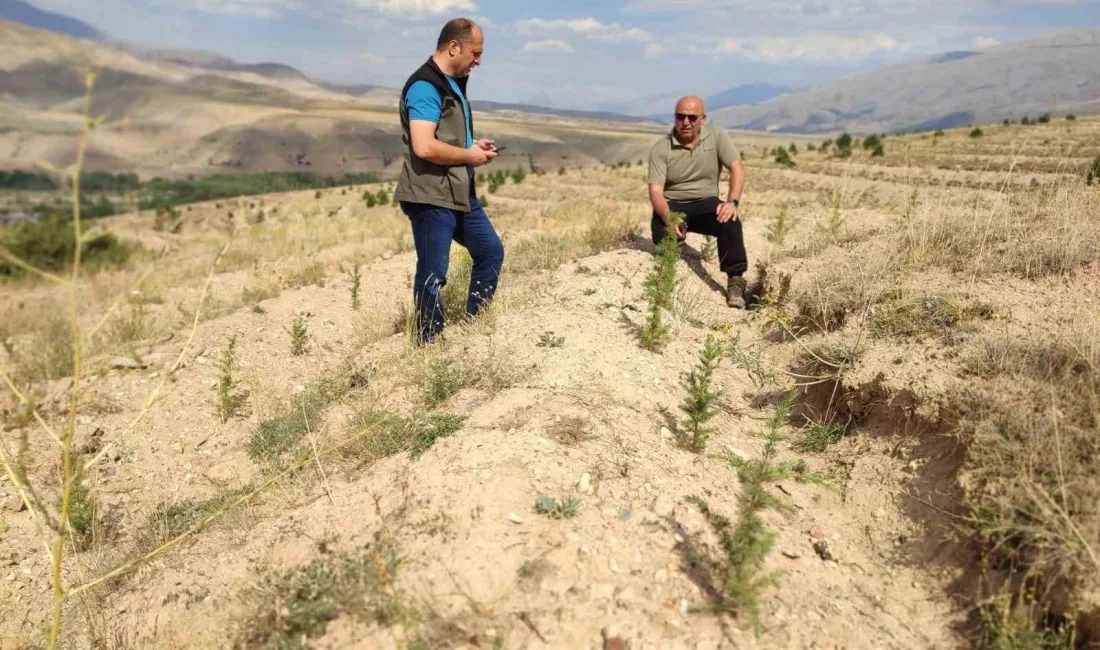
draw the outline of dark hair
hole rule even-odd
[[[473,21],[466,18],[455,18],[445,24],[440,34],[437,44],[437,52],[448,46],[451,41],[456,41],[463,45],[469,43],[474,31],[478,26]]]

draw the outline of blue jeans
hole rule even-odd
[[[476,316],[482,304],[491,299],[496,291],[504,257],[503,245],[476,197],[471,196],[471,212],[462,212],[426,204],[401,202],[401,209],[410,219],[417,257],[417,263],[414,281],[414,299],[417,311],[418,339],[420,343],[429,343],[444,329],[444,315],[440,290],[446,284],[451,244],[452,240],[468,249],[472,259],[471,277],[465,312],[470,317]]]

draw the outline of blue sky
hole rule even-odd
[[[399,87],[414,67],[429,55],[443,21],[462,14],[483,22],[487,41],[483,64],[471,78],[472,97],[502,101],[530,101],[582,108],[620,108],[639,98],[693,92],[707,94],[749,82],[805,86],[914,57],[961,49],[980,49],[1057,30],[1100,27],[1100,0],[645,0],[529,2],[487,0],[33,0],[39,7],[60,11],[86,21],[118,39],[150,45],[211,50],[248,62],[275,61],[290,64],[316,77]]]

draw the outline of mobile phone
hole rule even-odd
[[[498,146],[500,147],[495,147],[494,151],[498,153],[505,150],[508,147],[504,146]]]

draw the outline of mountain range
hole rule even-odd
[[[891,132],[951,127],[1020,117],[1025,114],[1100,113],[1100,29],[1049,34],[1039,38],[999,45],[979,51],[952,51],[800,90],[769,84],[745,84],[706,96],[711,121],[729,128],[797,133],[862,132]],[[238,81],[252,83],[262,80],[265,96],[282,91],[310,96],[339,95],[392,106],[397,100],[397,91],[369,84],[347,84],[314,79],[293,67],[276,62],[242,63],[216,53],[190,49],[164,49],[110,41],[102,31],[73,18],[37,8],[21,0],[0,0],[0,18],[94,43],[100,50],[126,53],[147,66],[165,65],[239,77]],[[593,105],[593,110],[576,110],[532,102],[521,104],[474,100],[473,107],[478,111],[616,122],[667,122],[678,94],[658,94],[631,101]],[[56,97],[63,80],[40,78],[49,71],[28,61],[30,67],[6,66],[0,71],[0,91],[18,99],[28,92],[33,103],[51,90]],[[18,52],[9,53],[18,62]]]
[[[1100,28],[1050,34],[1034,39],[1003,44],[979,51],[951,52],[889,67],[793,93],[781,95],[755,105],[726,107],[711,113],[712,118],[726,127],[799,133],[826,133],[846,129],[864,132],[892,132],[946,128],[1000,121],[1045,113],[1058,115],[1100,113]]]

